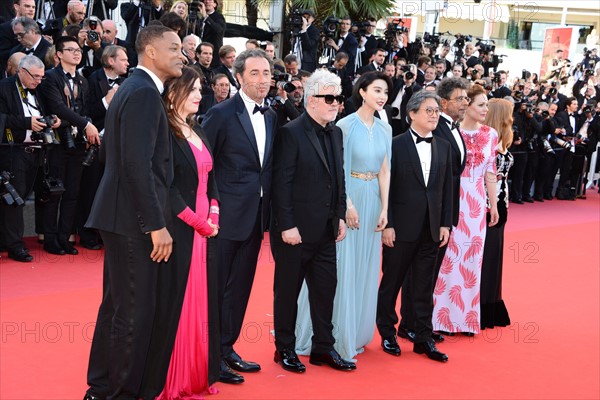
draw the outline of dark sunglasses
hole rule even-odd
[[[324,98],[325,103],[329,105],[333,104],[334,101],[337,101],[338,104],[342,104],[345,100],[345,96],[341,95],[321,94],[317,94],[319,95],[313,95],[313,97],[320,98]]]

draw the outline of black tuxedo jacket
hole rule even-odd
[[[300,38],[302,47],[302,56],[301,69],[310,72],[314,72],[317,66],[318,62],[318,49],[320,41],[320,33],[319,29],[315,26],[311,24],[308,28],[306,32],[300,34]]]
[[[263,232],[268,226],[270,207],[270,193],[271,187],[273,143],[277,120],[275,111],[268,109],[264,115],[266,131],[266,138],[263,163],[261,167],[256,139],[249,115],[239,91],[235,96],[216,105],[209,110],[203,120],[202,127],[207,136],[214,155],[214,165],[216,181],[220,192],[221,208],[219,238],[230,240],[243,241],[249,237],[254,227],[257,215],[261,215],[261,225]]]
[[[205,21],[201,19],[197,22],[201,27],[204,22],[204,28],[201,36],[202,42],[207,42],[213,44],[215,54],[211,63],[211,66],[216,66],[220,64],[218,53],[219,49],[223,46],[223,39],[226,27],[225,17],[219,12],[216,9],[212,14],[208,15]]]
[[[32,54],[45,63],[45,58],[47,53],[52,46],[52,44],[42,37],[40,42]],[[10,54],[11,55],[17,52],[21,52],[25,53],[26,50],[25,47],[20,44],[11,49]],[[46,69],[52,68],[46,65]]]
[[[0,78],[4,76],[8,58],[10,57],[11,51],[14,47],[20,45],[14,34],[12,28],[11,21],[7,21],[7,22],[0,24]],[[12,1],[11,6],[12,8]]]
[[[239,83],[238,82],[228,68],[221,64],[216,67],[212,69],[213,76],[220,73],[220,74],[224,74],[227,76],[230,83],[239,89],[240,87]]]
[[[327,228],[329,217],[332,192],[332,173],[336,176],[338,197],[333,207],[335,211],[331,223],[331,227],[334,239],[338,234],[339,220],[345,218],[346,206],[346,198],[343,167],[343,154],[342,133],[340,128],[333,126],[330,135],[336,171],[330,170],[316,133],[306,112],[299,117],[280,128],[275,142],[273,160],[274,173],[272,189],[273,197],[272,207],[273,211],[272,231],[279,233],[292,228],[297,227],[304,242],[312,243],[319,242]]]
[[[424,222],[428,216],[431,235],[434,242],[439,242],[440,227],[450,227],[452,222],[452,172],[450,143],[438,137],[434,137],[431,144],[432,148],[431,168],[428,183],[425,185],[420,161],[411,131],[407,132],[393,138],[392,143],[391,175],[389,199],[388,220],[387,228],[395,228],[396,241],[411,242],[418,240]]]
[[[105,170],[94,201],[86,227],[129,236],[137,235],[150,241],[150,236],[145,234],[169,226],[171,221],[171,209],[169,199],[169,192],[173,179],[172,142],[163,101],[157,88],[149,75],[144,70],[136,69],[115,94],[106,115],[104,140],[100,155],[105,165]]]
[[[6,121],[5,128],[11,129],[14,143],[23,143],[26,137],[26,131],[31,128],[31,117],[26,117],[24,113],[22,100],[16,85],[16,77],[13,76],[0,81],[0,113]],[[44,108],[40,98],[37,95],[38,103],[41,109],[41,114],[44,115]],[[6,136],[2,142],[7,142]]]
[[[137,6],[131,2],[126,2],[121,4],[120,9],[121,15],[127,26],[127,32],[126,41],[130,43],[133,48],[135,48],[135,44],[140,25],[139,6]],[[165,10],[163,6],[160,11],[151,6],[144,6],[142,12],[145,24],[146,27],[151,20],[159,20]]]
[[[66,87],[67,83],[61,65],[46,72],[45,79],[38,87],[37,92],[42,100],[47,106],[47,112],[57,115],[62,121],[61,127],[58,130],[62,140],[67,132],[66,127],[73,126],[78,128],[79,135],[77,140],[82,140],[82,134],[89,121],[84,116],[88,116],[87,101],[89,93],[88,81],[83,77],[77,73],[75,79],[78,80],[81,93],[77,96],[81,96],[82,108],[79,113],[69,108],[67,93],[69,93]]]
[[[360,74],[365,74],[365,73],[373,71],[378,71],[372,61],[371,63],[367,64],[369,65],[365,65],[357,72]]]
[[[561,111],[556,113],[555,118],[559,121],[561,126],[566,130],[566,136],[574,136],[578,131],[581,126],[581,116],[575,113],[575,130],[571,127],[569,116],[567,111]]]
[[[88,80],[89,88],[89,95],[87,100],[88,104],[89,116],[92,120],[93,123],[100,132],[104,128],[105,124],[106,109],[102,100],[111,88],[108,81],[105,71],[102,69],[97,70],[91,74]],[[125,79],[119,78],[117,84],[121,85]]]
[[[358,43],[354,35],[350,31],[345,38],[343,42],[338,51],[342,51],[348,54],[349,59],[346,67],[348,70],[350,76],[353,76],[355,72],[355,65],[358,47]]]
[[[465,167],[466,157],[466,147],[463,139],[461,135],[459,135],[462,145],[465,150],[465,157],[461,161],[461,156],[459,147],[444,117],[440,117],[437,127],[433,132],[433,135],[443,139],[450,143],[451,153],[450,161],[451,165],[452,185],[452,217],[451,221],[453,226],[456,226],[458,223],[460,203],[460,177]]]

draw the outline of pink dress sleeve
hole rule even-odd
[[[178,214],[178,217],[187,224],[204,236],[207,236],[213,233],[213,230],[205,219],[202,218],[195,213],[187,206],[183,211]]]

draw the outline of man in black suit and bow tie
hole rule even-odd
[[[450,143],[451,153],[450,161],[451,169],[451,223],[450,227],[458,225],[460,201],[460,177],[465,167],[466,155],[466,147],[459,130],[459,122],[463,119],[470,102],[467,96],[465,81],[461,78],[446,78],[441,81],[437,89],[437,93],[440,98],[441,108],[439,121],[432,134]],[[413,313],[409,299],[413,289],[411,273],[409,275],[402,289],[402,303],[401,312],[402,320],[397,334],[410,340],[414,340]],[[439,249],[434,274],[434,285],[439,272],[448,244],[444,243]],[[443,336],[436,333],[433,337],[435,341],[440,342],[444,340]]]
[[[110,45],[104,49],[102,56],[102,68],[92,73],[88,80],[89,86],[88,107],[92,121],[99,131],[101,138],[104,133],[105,120],[106,112],[120,85],[124,80],[121,75],[127,75],[128,63],[126,49],[120,46]],[[89,215],[95,195],[104,171],[104,166],[95,155],[93,159],[83,170],[79,199],[77,208],[78,232],[81,246],[91,250],[98,250],[102,249],[101,239],[97,230],[84,227]]]
[[[42,35],[38,24],[34,20],[27,17],[17,17],[12,22],[12,27],[14,35],[20,43],[12,49],[10,53],[11,55],[17,52],[21,52],[28,55],[31,54],[35,56],[43,62],[45,60],[46,54],[52,45]]]
[[[165,80],[181,76],[184,59],[181,49],[181,41],[175,32],[163,26],[149,26],[140,32],[136,41],[139,64],[132,74],[119,88],[112,100],[105,119],[105,133],[101,151],[106,167],[86,226],[99,230],[105,247],[104,290],[93,339],[87,376],[89,387],[85,399],[140,399],[145,370],[161,357],[151,351],[160,345],[152,341],[155,319],[162,302],[173,301],[157,297],[161,283],[158,279],[160,269],[177,267],[168,263],[172,249],[172,239],[169,233],[172,212],[169,203],[169,191],[173,178],[171,140],[166,112],[161,97]]]
[[[220,192],[221,210],[228,210],[221,215],[219,236],[209,241],[209,257],[215,257],[219,274],[219,293],[221,324],[221,366],[220,381],[226,383],[241,383],[245,378],[231,370],[250,372],[260,371],[260,366],[256,363],[245,361],[232,349],[240,333],[255,273],[263,232],[267,229],[269,219],[273,142],[277,120],[275,112],[265,104],[271,81],[272,62],[261,48],[243,51],[235,60],[233,67],[234,74],[241,85],[240,91],[233,97],[216,105],[207,112],[202,124],[213,151],[215,176]]]
[[[46,116],[45,109],[39,100],[35,90],[44,77],[44,65],[39,59],[32,55],[27,55],[22,58],[19,64],[17,75],[6,79],[0,82],[0,119],[6,119],[6,123],[1,127],[2,144],[0,148],[0,171],[10,172],[13,176],[10,181],[18,194],[22,199],[26,199],[31,192],[38,168],[42,158],[42,149],[32,137],[34,133],[42,131],[46,126],[39,118]],[[7,205],[4,201],[0,201],[0,232],[5,242],[9,257],[20,262],[31,262],[33,258],[26,249],[22,239],[24,231],[23,206],[12,207]],[[56,128],[61,124],[59,119],[51,128]]]
[[[382,277],[379,289],[377,311],[377,326],[382,339],[382,347],[386,353],[399,356],[401,351],[396,339],[395,324],[399,321],[395,309],[398,293],[409,269],[412,275],[410,296],[406,301],[410,302],[414,317],[414,352],[427,355],[431,359],[445,363],[449,358],[437,350],[432,335],[433,293],[435,278],[435,266],[439,248],[448,243],[452,221],[452,167],[450,144],[432,133],[438,123],[440,108],[440,98],[433,92],[419,91],[412,96],[407,105],[407,111],[411,121],[410,130],[392,140],[391,179],[389,201],[388,224],[382,235],[383,248],[382,259]]]
[[[372,62],[364,66],[359,70],[359,74],[362,74],[373,71],[383,71],[383,66],[385,62],[385,57],[386,53],[385,49],[377,48],[371,51]]]
[[[333,348],[334,343],[332,319],[333,305],[337,283],[336,266],[336,241],[344,240],[346,228],[344,221],[346,209],[346,199],[343,166],[342,131],[331,123],[336,117],[339,105],[342,101],[340,79],[328,71],[318,70],[307,80],[304,98],[306,111],[301,116],[282,127],[278,133],[274,147],[273,214],[271,233],[272,249],[275,260],[274,297],[275,359],[285,370],[301,373],[305,371],[305,366],[299,360],[295,350],[296,341],[295,332],[297,312],[297,301],[303,281],[307,281],[314,334],[310,359],[311,364],[320,365],[324,363],[335,369],[348,371],[356,368],[354,363],[344,360]]]
[[[341,19],[339,26],[339,36],[337,40],[329,39],[324,43],[337,52],[342,51],[348,54],[349,59],[346,68],[348,71],[350,76],[354,76],[356,69],[356,60],[358,48],[358,42],[355,37],[350,31],[352,23],[350,16],[346,16]]]

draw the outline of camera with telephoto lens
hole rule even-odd
[[[95,31],[98,25],[98,20],[91,18],[90,17],[89,24],[89,29],[87,32],[87,40],[90,42],[96,42],[100,40],[100,38],[99,33]]]
[[[296,90],[296,86],[291,82],[292,80],[292,75],[287,73],[285,73],[275,70],[273,77],[273,79],[275,82],[277,87],[281,87],[282,88],[288,93],[290,93]]]
[[[549,117],[549,112],[548,110],[544,110],[541,112],[541,116],[545,119]]]
[[[82,161],[82,165],[88,167],[92,165],[97,155],[98,149],[98,145],[93,144],[88,147],[85,153]]]
[[[543,149],[546,153],[550,154],[554,154],[555,153],[550,143],[547,139],[542,139],[542,143]]]
[[[59,143],[51,127],[53,125],[56,123],[56,117],[51,115],[52,116],[45,116],[38,119],[38,121],[44,123],[46,126],[42,131],[38,132],[31,132],[31,140],[38,142],[41,142],[45,144],[57,144]]]
[[[200,5],[201,1],[197,0],[193,0],[189,3],[188,10],[188,17],[187,15],[188,22],[193,23],[197,21],[198,19],[198,14],[200,7]]]
[[[558,90],[554,87],[549,89],[548,94],[550,96],[555,96],[558,92]]]
[[[328,16],[323,23],[322,30],[324,35],[326,39],[333,39],[336,35],[338,28],[339,23],[342,21],[334,16]]]
[[[62,195],[65,191],[64,185],[60,179],[52,177],[46,177],[42,183],[42,192],[39,200],[43,203],[46,203],[51,200],[51,198]]]
[[[358,36],[366,36],[368,27],[370,27],[371,23],[370,21],[365,21],[355,24],[358,28]]]
[[[294,36],[298,36],[303,26],[303,14],[302,10],[298,9],[293,9],[290,15],[289,22],[291,30],[292,35]]]
[[[529,102],[527,102],[526,98],[523,98],[523,100],[525,104],[525,113],[529,114],[533,114],[534,113],[533,104]]]
[[[0,174],[0,196],[4,202],[8,205],[12,205],[16,207],[24,204],[24,202],[10,182],[13,177],[8,171],[2,171]]]
[[[564,140],[557,137],[556,136],[553,140],[554,143],[566,150],[570,150],[571,148],[572,147],[570,142]]]

